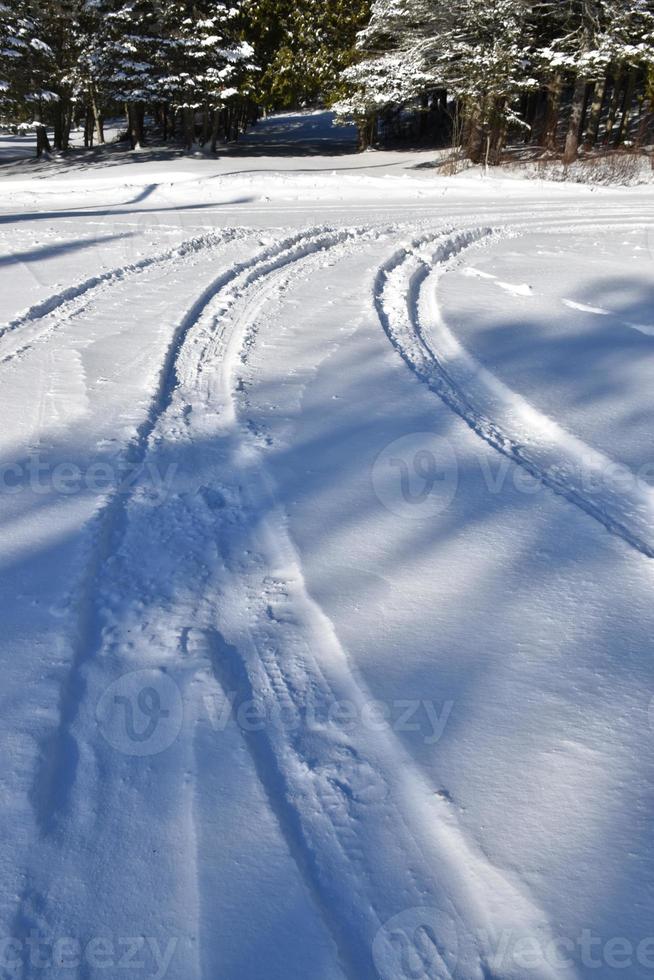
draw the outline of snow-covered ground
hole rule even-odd
[[[0,170],[0,398],[0,621],[2,625],[0,977],[340,980],[544,980],[654,976],[654,701],[653,191],[540,183],[475,173],[440,178],[429,165],[433,152],[347,154],[349,133],[326,131],[321,118],[308,114],[262,122],[240,150],[215,159],[110,151],[100,163],[13,161]]]

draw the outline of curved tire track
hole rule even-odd
[[[193,256],[207,248],[217,248],[240,236],[244,236],[245,232],[235,229],[228,229],[222,232],[198,236],[187,240],[175,247],[137,261],[113,268],[55,293],[35,304],[0,326],[0,340],[30,325],[38,326],[39,322],[56,313],[54,321],[31,337],[29,342],[5,354],[0,347],[0,364],[7,363],[30,349],[35,341],[57,329],[70,319],[84,310],[90,297],[103,289],[140,275],[155,267],[174,263]]]
[[[189,816],[189,787],[176,782],[189,767],[189,740],[182,738],[158,776],[171,785],[171,802],[162,812],[150,809],[150,778],[145,769],[104,744],[94,716],[98,698],[116,676],[135,669],[140,652],[143,665],[170,671],[184,689],[188,679],[208,668],[204,660],[180,662],[180,637],[202,622],[202,606],[219,602],[219,586],[201,573],[205,549],[216,532],[217,518],[204,519],[205,499],[214,500],[202,485],[188,492],[188,472],[181,473],[165,503],[151,511],[143,500],[143,487],[137,484],[126,496],[116,492],[93,521],[84,585],[77,607],[78,630],[73,657],[61,692],[57,724],[41,744],[41,763],[34,774],[31,801],[41,837],[29,855],[24,879],[28,882],[15,917],[16,929],[37,919],[50,934],[95,933],[103,916],[114,922],[118,934],[131,935],[137,921],[148,935],[159,935],[162,914],[176,933],[197,933],[197,923],[191,923],[193,901],[188,889],[194,860],[186,852],[195,838],[192,827],[180,836],[170,809],[183,821]],[[214,416],[205,398],[203,367],[208,343],[217,354],[216,338],[231,332],[231,308],[258,293],[274,275],[282,283],[287,270],[309,255],[342,242],[355,241],[360,233],[319,228],[293,235],[224,271],[206,288],[180,321],[162,366],[159,387],[148,416],[127,453],[132,466],[141,464],[151,450],[153,457],[172,440],[172,452],[182,459],[189,448],[187,386],[191,379],[179,367],[184,361],[197,365],[195,379],[203,398],[200,424]],[[149,837],[144,821],[154,835],[172,833],[184,856],[180,867],[163,855],[151,866],[154,878],[161,881],[164,908],[149,922],[133,887],[134,864],[140,862],[139,835]],[[170,584],[160,565],[160,529],[177,543],[176,559],[184,571],[184,585],[171,605],[165,597]],[[133,589],[144,562],[152,570],[157,587],[141,596]],[[170,975],[183,980],[194,974],[192,950]],[[112,854],[107,882],[95,871],[99,854]],[[153,639],[159,629],[169,642],[158,646]],[[94,841],[92,854],[81,856],[89,839]],[[182,540],[174,537],[181,523],[185,527]],[[179,921],[170,919],[169,909],[178,910]],[[124,612],[115,617],[116,602]],[[86,892],[80,897],[77,881]]]
[[[436,283],[450,261],[473,245],[491,240],[497,234],[488,228],[476,228],[445,239],[417,239],[411,249],[397,252],[378,271],[373,297],[380,321],[388,338],[413,373],[447,404],[482,439],[554,492],[570,502],[647,558],[654,558],[654,493],[632,473],[632,487],[625,487],[626,466],[617,471],[615,462],[569,433],[517,395],[481,365],[460,345],[443,321],[436,299]]]
[[[205,627],[203,643],[215,677],[226,698],[235,694],[239,703],[255,703],[268,721],[260,732],[243,734],[256,770],[298,868],[334,939],[344,973],[353,980],[367,980],[393,969],[393,960],[381,962],[375,941],[397,914],[429,906],[436,932],[428,937],[429,976],[475,980],[492,976],[490,933],[509,927],[548,938],[548,925],[528,895],[490,864],[463,836],[450,809],[433,795],[393,733],[366,732],[361,724],[353,731],[334,720],[313,725],[305,720],[339,704],[355,705],[361,719],[370,697],[355,678],[331,623],[306,589],[300,560],[288,533],[286,517],[264,464],[257,439],[236,409],[234,387],[223,370],[224,361],[233,361],[267,300],[265,284],[263,294],[254,291],[238,309],[228,337],[220,338],[207,322],[206,345],[189,348],[177,410],[192,403],[201,417],[203,405],[220,406],[221,416],[215,430],[225,441],[223,468],[216,471],[221,493],[232,505],[215,513],[223,570],[214,589],[222,596],[211,624]],[[548,964],[542,964],[534,975],[540,980],[554,978]],[[298,718],[298,726],[273,722],[281,716]],[[508,964],[501,980],[517,980],[513,966]],[[243,624],[242,608],[250,609],[249,621]],[[458,949],[453,949],[451,935],[458,937]]]
[[[94,544],[85,574],[86,590],[79,602],[80,635],[67,686],[61,698],[59,734],[48,746],[34,785],[34,797],[38,819],[43,831],[51,826],[53,815],[66,804],[61,792],[67,787],[60,777],[65,757],[74,762],[76,753],[70,743],[70,727],[83,691],[78,675],[82,664],[89,660],[101,640],[93,631],[93,606],[102,567],[119,548],[124,531],[131,494],[122,494],[117,488],[93,520],[91,535]],[[177,373],[177,364],[186,339],[212,301],[219,301],[223,290],[243,279],[242,289],[277,270],[322,247],[333,244],[345,238],[348,232],[315,231],[289,237],[273,248],[236,264],[216,278],[202,293],[179,322],[165,356],[156,393],[146,417],[124,454],[124,467],[132,472],[138,470],[145,460],[150,439],[158,422],[169,406],[180,380]],[[221,312],[235,301],[237,293],[230,297]]]
[[[51,930],[70,929],[65,910],[71,864],[85,891],[83,916],[99,916],[109,906],[115,924],[124,916],[144,930],[155,926],[139,922],[138,891],[120,885],[130,881],[142,841],[129,830],[137,823],[165,824],[188,814],[188,795],[176,781],[189,766],[188,740],[182,739],[157,775],[167,781],[169,802],[163,815],[149,806],[152,775],[128,757],[113,756],[94,727],[94,705],[117,675],[155,663],[186,687],[188,674],[212,672],[217,683],[270,712],[313,709],[350,701],[362,716],[368,697],[353,675],[333,627],[306,590],[301,567],[254,436],[238,416],[231,370],[256,319],[297,262],[323,250],[358,243],[370,231],[317,229],[294,236],[219,275],[179,322],[162,368],[159,391],[129,453],[132,465],[142,464],[150,454],[192,452],[197,468],[185,473],[156,513],[143,504],[138,485],[129,496],[114,495],[96,520],[96,540],[80,604],[78,644],[61,700],[59,725],[34,784],[35,811],[44,836],[31,861],[31,891],[24,896],[25,922],[34,906],[47,910]],[[492,943],[482,937],[511,927],[547,937],[549,927],[531,901],[464,839],[449,808],[432,794],[394,736],[359,729],[352,735],[336,721],[289,730],[283,725],[267,725],[260,737],[246,739],[254,764],[294,859],[334,938],[345,973],[354,980],[373,980],[381,968],[372,951],[381,927],[403,910],[430,907],[438,922],[428,955],[441,980],[489,978]],[[184,882],[176,883],[174,861],[153,872],[168,905],[183,907],[193,932],[188,847],[180,849]],[[101,853],[112,854],[109,898],[91,863],[79,867],[78,841],[90,838]],[[170,536],[174,559],[183,569],[183,587],[160,570],[161,531]],[[155,580],[143,594],[133,587],[143,566]],[[198,630],[192,654],[178,638]],[[204,565],[207,539],[218,555],[210,567]],[[537,980],[554,980],[546,966],[534,973]],[[89,786],[97,789],[92,815],[88,813]],[[509,966],[501,980],[520,980]],[[118,910],[113,903],[117,891],[125,896]],[[458,937],[458,952],[450,944],[452,928]],[[189,977],[188,963],[173,977]],[[183,842],[197,837],[190,829]]]

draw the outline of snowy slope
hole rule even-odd
[[[494,178],[438,178],[414,155],[380,154],[324,156],[319,117],[270,119],[237,157],[163,160],[112,155],[94,168],[10,164],[0,179],[0,374],[4,425],[0,432],[3,807],[0,977],[255,979],[263,978],[510,980],[652,976],[652,678],[654,503],[651,452],[653,329],[651,191],[594,189]],[[301,153],[284,155],[284,140],[299,135]]]

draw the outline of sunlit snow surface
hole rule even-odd
[[[654,748],[654,441],[654,201],[651,188],[610,189],[517,180],[505,174],[438,176],[434,151],[354,153],[353,130],[333,128],[327,114],[305,113],[263,120],[241,145],[214,159],[151,148],[35,163],[25,140],[0,142],[0,525],[2,879],[0,977],[167,977],[173,980],[325,980],[643,978],[654,975],[652,788]]]

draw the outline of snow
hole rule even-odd
[[[651,456],[653,339],[652,189],[579,186],[470,173],[442,178],[424,164],[434,153],[352,153],[351,132],[330,129],[327,113],[274,116],[221,158],[109,150],[92,162],[19,160],[25,141],[2,137],[9,161],[0,171],[0,371],[3,424],[0,435],[0,600],[3,667],[0,778],[3,806],[0,976],[7,977],[136,977],[321,980],[646,978],[654,968],[651,920],[652,800],[654,473]]]

